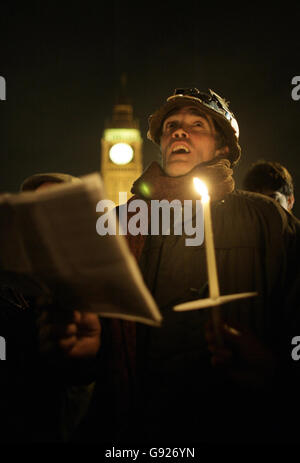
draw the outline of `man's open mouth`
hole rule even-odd
[[[179,144],[176,144],[172,149],[171,153],[174,154],[189,153],[190,151],[187,146]]]

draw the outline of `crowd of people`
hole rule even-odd
[[[149,118],[148,138],[161,148],[161,163],[152,162],[133,184],[131,201],[137,198],[145,200],[151,209],[151,200],[196,200],[191,184],[195,175],[209,184],[216,261],[221,295],[256,292],[258,296],[229,302],[218,309],[221,316],[221,344],[214,328],[211,308],[176,313],[172,308],[177,304],[209,296],[205,246],[186,246],[185,234],[127,236],[127,242],[138,263],[141,273],[163,316],[162,326],[158,327],[111,318],[102,318],[95,314],[74,309],[73,313],[60,311],[55,295],[43,283],[25,275],[17,275],[2,271],[0,285],[0,335],[4,336],[10,350],[6,373],[1,379],[2,434],[0,439],[9,442],[60,442],[105,443],[109,442],[147,444],[158,442],[167,444],[198,443],[295,442],[298,438],[291,416],[298,416],[296,396],[299,386],[298,364],[291,357],[291,338],[300,333],[299,316],[299,221],[291,212],[294,202],[293,182],[288,170],[277,162],[258,161],[244,179],[244,190],[236,190],[233,173],[241,155],[237,120],[225,100],[211,90],[207,94],[194,88],[176,90]],[[61,182],[81,181],[65,174],[37,174],[23,182],[22,191],[50,188]]]

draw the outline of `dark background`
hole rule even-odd
[[[231,102],[231,108],[239,121],[242,158],[234,174],[238,188],[251,163],[260,158],[276,160],[284,164],[293,175],[296,187],[295,215],[300,216],[300,132],[299,127],[300,101],[292,101],[292,78],[300,74],[299,8],[287,3],[274,3],[269,8],[242,3],[235,5],[186,1],[140,3],[115,0],[110,2],[25,3],[1,4],[0,29],[0,73],[7,81],[7,101],[0,101],[0,148],[1,158],[0,191],[17,191],[22,180],[33,173],[54,171],[82,175],[100,169],[100,142],[105,121],[111,114],[121,74],[126,72],[128,80],[128,92],[133,104],[135,117],[139,119],[144,142],[143,149],[145,166],[153,159],[158,159],[158,150],[146,139],[147,117],[178,87],[197,86],[201,91],[211,88]]]

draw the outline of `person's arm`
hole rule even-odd
[[[44,310],[38,320],[38,341],[40,356],[60,372],[62,379],[71,384],[79,384],[90,383],[95,379],[101,342],[101,326],[99,318],[97,314],[86,312],[80,312],[76,310],[72,312],[66,312],[50,310]]]
[[[219,344],[218,339],[215,334],[214,327],[210,321],[206,327],[206,339],[208,344],[208,348],[211,353],[211,359],[212,365],[234,382],[242,387],[255,389],[264,387],[271,382],[277,371],[278,366],[276,358],[269,348],[265,345],[253,334],[244,330],[225,324],[222,325],[221,330],[222,345]]]

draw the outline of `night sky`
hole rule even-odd
[[[143,139],[144,165],[159,157],[158,149],[146,139],[147,117],[178,87],[197,86],[201,91],[211,88],[229,101],[239,123],[242,158],[235,172],[236,183],[239,188],[244,175],[251,163],[260,158],[279,161],[289,169],[294,179],[296,190],[295,215],[300,216],[300,101],[292,101],[292,77],[300,75],[299,8],[289,3],[273,3],[272,8],[265,9],[242,3],[237,7],[197,1],[149,2],[123,2],[116,0],[109,2],[39,3],[1,4],[0,29],[0,75],[7,80],[7,101],[0,101],[0,146],[1,158],[0,191],[17,191],[22,180],[33,173],[54,171],[80,175],[100,170],[100,142],[105,122],[111,115],[121,74],[126,72],[128,81],[128,93],[133,105],[135,117],[139,119]]]

